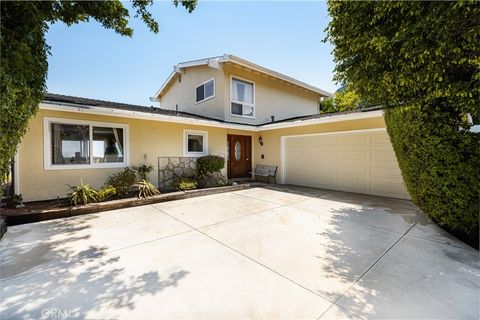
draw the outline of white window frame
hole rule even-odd
[[[208,154],[208,132],[206,131],[200,131],[196,130],[184,129],[183,132],[183,153],[184,157],[200,157]],[[190,135],[202,135],[203,137],[203,151],[201,152],[189,152],[188,149],[188,136]]]
[[[216,92],[215,87],[216,83],[215,82],[215,78],[212,78],[200,84],[195,87],[195,104],[198,104],[214,98],[215,98]],[[205,86],[204,89],[204,99],[199,101],[197,101],[197,88],[203,85],[203,86],[210,81],[213,81],[213,95],[206,98],[205,97]]]
[[[236,76],[234,75],[230,75],[230,97],[229,110],[230,116],[245,118],[251,119],[255,119],[256,111],[255,105],[256,99],[256,85],[254,81]],[[237,101],[232,99],[233,93],[233,80],[236,79],[249,83],[253,84],[253,102],[252,104],[240,101]],[[232,103],[242,104],[242,115],[234,114],[232,112]],[[246,116],[244,110],[245,106],[252,107],[253,109],[253,116]]]
[[[129,166],[129,127],[127,124],[103,122],[60,118],[44,117],[43,127],[44,131],[44,170],[64,170],[87,169],[123,168]],[[89,147],[90,153],[89,155],[90,159],[89,164],[56,165],[52,163],[52,159],[51,152],[52,152],[51,127],[51,123],[64,124],[70,124],[89,125]],[[124,140],[123,151],[123,162],[99,163],[93,163],[93,127],[103,127],[123,129],[123,136]]]

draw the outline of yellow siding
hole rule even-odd
[[[201,115],[217,119],[224,119],[224,108],[223,104],[225,87],[224,86],[225,83],[223,71],[205,66],[198,66],[184,69],[181,75],[181,82],[179,82],[179,76],[177,75],[170,86],[160,98],[160,108],[175,110],[177,104],[179,111],[182,111]],[[195,99],[196,95],[196,86],[197,86],[213,78],[215,79],[215,97],[197,104]]]
[[[306,115],[310,115],[318,113],[318,105],[319,95],[307,92],[300,88],[294,87],[276,79],[263,77],[261,74],[256,74],[239,68],[235,65],[229,64],[224,65],[225,79],[225,90],[224,95],[225,117],[227,121],[250,124],[263,124],[271,121],[271,115],[275,116],[275,120],[279,120]],[[230,115],[230,80],[231,76],[255,82],[255,119],[251,119]]]
[[[402,178],[395,155],[387,134],[384,129],[371,131],[355,131],[347,133],[319,135],[295,136],[285,139],[283,163],[285,178],[285,183],[301,185],[391,197],[409,199]]]
[[[385,128],[383,117],[338,122],[256,132],[245,130],[238,130],[146,120],[94,115],[60,111],[40,110],[30,122],[28,131],[19,148],[19,167],[20,171],[19,180],[20,191],[24,196],[26,201],[49,199],[66,196],[68,185],[77,185],[81,180],[97,188],[102,186],[109,175],[122,169],[93,169],[44,170],[44,155],[43,118],[48,117],[128,124],[129,128],[129,148],[130,166],[142,164],[144,154],[147,154],[147,162],[153,165],[156,170],[149,175],[152,182],[157,185],[158,156],[183,156],[183,129],[208,131],[208,153],[226,156],[227,134],[252,135],[252,165],[261,164],[281,165],[281,136],[378,128]],[[378,150],[374,157],[384,157],[382,150]],[[261,135],[265,145],[260,146],[258,139]],[[276,181],[281,181],[281,173],[279,169]],[[263,153],[265,159],[260,159]]]
[[[385,128],[383,117],[379,117],[359,120],[353,120],[338,122],[320,124],[272,130],[257,132],[257,135],[261,135],[264,142],[262,147],[258,142],[258,136],[253,143],[254,149],[254,164],[262,164],[275,165],[280,168],[281,160],[281,137],[291,135],[300,135],[316,133],[344,131],[380,128]],[[278,169],[277,176],[277,181],[281,181],[281,173]],[[262,154],[264,155],[264,159],[260,159]]]
[[[226,120],[232,122],[248,124],[262,124],[271,121],[272,114],[278,120],[305,115],[318,114],[318,103],[319,95],[285,83],[272,77],[267,78],[258,73],[247,71],[230,64],[225,64],[222,69],[217,69],[206,66],[184,68],[181,75],[181,83],[177,74],[160,98],[160,107],[173,110],[177,104],[179,110],[218,119]],[[255,82],[255,119],[252,119],[230,115],[230,80],[231,76],[237,77]],[[215,97],[195,105],[195,87],[211,78],[215,78]]]
[[[155,166],[155,171],[150,174],[150,178],[154,184],[158,184],[158,156],[183,156],[183,129],[203,130],[208,132],[208,148],[210,154],[226,155],[226,129],[153,121],[103,116],[44,110],[40,110],[30,122],[28,131],[19,147],[20,167],[19,184],[20,190],[26,201],[49,199],[65,196],[68,185],[78,185],[81,179],[86,183],[98,188],[102,186],[109,175],[122,169],[100,169],[96,168],[84,169],[52,170],[44,170],[44,152],[43,119],[45,117],[98,121],[127,124],[129,125],[129,149],[130,165],[137,165],[142,164],[144,154],[147,154],[147,162]]]

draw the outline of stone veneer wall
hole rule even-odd
[[[179,177],[186,176],[188,177],[196,175],[196,157],[158,157],[158,179],[159,183],[158,188],[170,187],[171,184],[174,177]]]

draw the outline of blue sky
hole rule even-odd
[[[176,8],[169,2],[156,2],[150,9],[160,25],[160,33],[154,34],[138,19],[132,19],[130,24],[135,30],[132,38],[123,37],[110,30],[104,29],[96,22],[84,23],[68,27],[62,23],[52,25],[47,35],[47,42],[52,47],[47,84],[49,92],[151,106],[149,99],[158,89],[171,72],[174,65],[180,62],[230,53],[263,66],[288,75],[331,92],[338,87],[332,80],[334,64],[331,53],[332,46],[321,41],[324,37],[324,30],[329,20],[325,2],[209,2],[200,0],[194,12],[190,14],[182,8]]]

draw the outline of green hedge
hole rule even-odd
[[[404,106],[386,110],[385,117],[388,133],[392,142],[407,189],[414,203],[434,221],[445,229],[473,246],[478,247],[479,234],[480,186],[479,182],[480,154],[480,135],[461,128],[463,116],[436,105],[427,106]]]
[[[197,170],[199,174],[207,174],[217,172],[224,168],[225,163],[225,159],[223,157],[219,156],[212,155],[208,155],[206,156],[200,157],[198,158],[196,163],[197,167]]]

